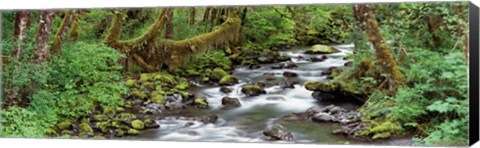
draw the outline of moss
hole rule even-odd
[[[152,119],[145,119],[144,122],[146,124],[152,124],[156,122]]]
[[[120,113],[122,114],[118,114],[116,117],[116,119],[125,120],[129,120],[138,118],[136,116],[136,115],[129,113]]]
[[[100,131],[104,132],[104,133],[108,131],[108,126],[110,125],[109,122],[97,122],[96,124],[96,128],[97,126],[100,130]]]
[[[127,87],[136,87],[137,83],[137,80],[130,79],[126,81],[125,84]]]
[[[152,96],[151,101],[158,104],[163,105],[165,102],[164,95],[162,94],[152,94]]]
[[[88,133],[93,134],[93,130],[89,124],[85,123],[81,123],[79,126],[79,132],[82,133]]]
[[[124,107],[127,108],[132,108],[134,103],[132,102],[134,101],[126,101]]]
[[[277,61],[286,61],[290,60],[290,57],[288,56],[279,56],[275,59],[277,59]]]
[[[183,78],[182,77],[179,81],[178,85],[175,86],[175,89],[182,90],[183,90],[187,89],[190,85],[187,79]]]
[[[70,128],[72,125],[71,121],[70,120],[66,120],[64,121],[63,121],[59,123],[56,125],[57,129],[61,130],[65,130]]]
[[[81,122],[79,123],[84,123],[88,124],[92,121],[91,120],[89,117],[85,117],[80,120]]]
[[[54,129],[50,128],[46,130],[45,135],[52,137],[57,137],[58,135],[58,134]]]
[[[116,107],[116,111],[123,112],[125,109],[122,107]]]
[[[145,81],[143,82],[152,81],[153,80],[153,76],[150,74],[146,73],[142,73],[141,75],[140,73],[140,80]]]
[[[196,98],[194,101],[194,103],[198,106],[196,107],[203,108],[208,108],[208,104],[205,98]]]
[[[61,133],[61,135],[73,135],[73,132],[69,130],[62,130]]]
[[[154,73],[153,76],[153,80],[158,81],[159,81],[172,85],[172,86],[176,84],[178,82],[176,81],[174,76],[167,73]]]
[[[348,59],[352,59],[353,58],[353,54],[352,53],[349,53],[345,54],[344,58]]]
[[[143,82],[141,86],[139,87],[142,89],[146,89],[144,88],[149,89],[155,89],[155,84],[152,82]]]
[[[373,136],[372,139],[374,139],[387,138],[391,136],[391,133],[389,132],[381,132],[383,133],[378,133]]]
[[[107,139],[103,136],[97,135],[92,138],[94,139]]]
[[[211,78],[214,80],[220,80],[224,77],[230,75],[222,69],[220,68],[216,68],[212,71],[211,76]]]
[[[139,130],[144,129],[144,123],[140,120],[133,120],[131,124],[132,128]]]
[[[108,116],[100,114],[101,115],[94,115],[93,119],[95,120],[93,121],[106,121],[108,118]]]
[[[337,85],[333,82],[318,82],[312,81],[308,81],[304,83],[304,85],[307,90],[314,91],[333,92],[337,89]]]
[[[205,83],[211,80],[210,79],[210,78],[205,76],[202,78],[202,82],[206,82]]]
[[[131,96],[132,96],[139,99],[143,99],[147,98],[148,94],[147,96],[147,93],[136,90],[132,92],[131,91]]]
[[[115,131],[115,136],[121,137],[125,135],[125,131],[120,129],[115,129],[114,133]]]
[[[130,135],[138,135],[140,132],[138,130],[134,129],[130,129],[126,132]]]
[[[341,52],[339,50],[334,48],[330,46],[323,45],[317,44],[319,45],[315,45],[311,47],[311,48],[306,51],[306,53],[311,54],[329,54]]]
[[[238,79],[230,75],[228,75],[224,77],[220,80],[219,84],[222,85],[233,85],[238,83]]]

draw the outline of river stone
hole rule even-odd
[[[283,73],[283,77],[284,76],[289,78],[296,77],[299,75],[293,72],[292,72],[287,71]]]
[[[335,101],[335,95],[334,95],[330,93],[324,92],[316,91],[312,93],[312,97],[321,102],[330,102]]]
[[[231,108],[240,107],[241,105],[241,104],[238,98],[225,97],[223,98],[222,99],[222,105],[225,106],[223,107],[228,109]]]
[[[187,122],[184,126],[185,127],[190,127],[194,125],[196,123],[191,122]]]
[[[328,113],[334,115],[340,114],[346,111],[346,110],[340,107],[336,106],[332,108],[331,108]]]
[[[303,113],[295,113],[288,115],[281,118],[282,120],[289,121],[308,121],[308,119],[309,119],[307,115]]]
[[[317,45],[312,46],[312,47],[305,52],[308,54],[328,54],[337,53],[341,51],[330,46],[317,44]]]
[[[273,81],[277,79],[274,77],[267,77],[266,80],[269,81]]]
[[[282,82],[279,84],[281,88],[286,89],[287,88],[294,89],[295,88],[294,84],[295,86],[295,82],[289,81],[284,81],[286,82]]]
[[[266,91],[260,86],[256,84],[252,85],[246,85],[242,87],[241,92],[248,96],[257,96],[261,94],[266,94]]]
[[[214,123],[218,120],[218,116],[216,115],[210,115],[212,116],[207,116],[201,117],[200,121],[204,122],[205,123]]]
[[[349,67],[353,66],[353,61],[349,61],[345,63],[344,64],[345,67]]]
[[[316,114],[312,117],[313,122],[314,121],[319,122],[327,122],[332,121],[335,117],[327,113],[318,113]]]
[[[258,69],[262,67],[258,64],[254,63],[255,64],[251,64],[247,67],[250,69]]]
[[[227,87],[221,87],[220,90],[220,92],[225,93],[229,93],[233,91]]]
[[[288,141],[293,140],[293,137],[290,131],[281,125],[279,124],[275,124],[275,125],[268,127],[267,128],[263,130],[263,134],[268,137],[272,139],[273,140],[286,140]]]
[[[295,63],[291,62],[286,62],[288,63],[283,63],[277,64],[271,67],[273,69],[293,69],[298,67]]]
[[[223,86],[228,85],[234,85],[238,83],[238,79],[230,75],[228,75],[224,77],[219,81],[219,84]]]
[[[337,89],[337,85],[335,83],[329,82],[318,82],[312,81],[308,81],[304,83],[304,85],[307,90],[314,91],[333,92]]]
[[[165,108],[169,110],[173,110],[182,109],[183,107],[183,105],[182,100],[183,100],[181,95],[177,94],[172,94],[174,95],[169,95],[165,97]]]
[[[306,112],[307,116],[313,116],[318,113],[322,112],[322,109],[318,107],[314,106],[315,107],[310,107],[309,110],[308,108]]]

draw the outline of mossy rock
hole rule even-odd
[[[137,87],[137,85],[138,81],[133,79],[130,79],[126,81],[125,84],[127,87]]]
[[[257,85],[253,84],[255,85],[246,85],[242,87],[241,92],[248,96],[257,96],[261,94],[266,94],[266,92],[261,86]]]
[[[210,81],[210,78],[205,76],[203,77],[202,78],[202,82],[206,83]]]
[[[79,132],[82,133],[93,134],[93,130],[89,124],[85,123],[81,123],[79,126]]]
[[[190,85],[190,84],[186,78],[183,78],[179,79],[179,81],[178,85],[175,86],[175,89],[182,90],[183,90],[187,89]]]
[[[152,94],[151,101],[160,105],[162,105],[166,102],[165,101],[164,95],[160,94]]]
[[[200,108],[208,108],[208,103],[205,98],[196,98],[194,101],[195,105]]]
[[[291,59],[289,56],[287,56],[281,55],[283,56],[279,56],[275,59],[279,62],[288,61]]]
[[[81,121],[80,123],[84,123],[89,124],[91,121],[92,120],[88,117],[83,117],[85,118],[81,118],[80,122]]]
[[[115,114],[116,110],[115,112],[115,108],[106,106],[102,106],[102,110],[103,114]]]
[[[125,135],[125,131],[121,129],[115,129],[114,133],[115,131],[115,136],[119,137],[123,137]]]
[[[127,108],[132,108],[134,104],[133,101],[126,101],[124,107]]]
[[[224,77],[230,75],[222,69],[220,68],[216,68],[212,71],[211,76],[211,78],[214,80],[220,80]]]
[[[118,114],[116,117],[116,119],[122,120],[122,121],[135,119],[137,118],[136,115],[129,113],[120,113],[122,114]]]
[[[103,136],[97,135],[92,138],[94,139],[107,139]]]
[[[332,92],[337,90],[337,85],[335,83],[331,82],[322,82],[308,81],[304,83],[304,85],[307,90],[314,91],[315,91]]]
[[[224,77],[219,81],[219,84],[223,86],[227,85],[229,86],[234,85],[238,83],[238,79],[230,75],[228,75]]]
[[[140,120],[133,120],[131,124],[132,128],[139,130],[144,129],[144,123]]]
[[[146,124],[152,124],[156,122],[152,119],[145,119],[144,122]]]
[[[62,130],[61,133],[61,135],[73,135],[73,132],[69,130]]]
[[[261,63],[271,63],[274,61],[272,59],[262,56],[260,57],[258,57],[257,60]]]
[[[109,118],[108,117],[107,115],[100,114],[98,115],[94,115],[93,117],[94,121],[105,121]]]
[[[138,130],[131,128],[133,129],[130,129],[126,132],[130,135],[138,135],[140,132]]]
[[[352,53],[349,53],[345,54],[344,58],[347,59],[352,59],[353,58],[353,54]]]
[[[151,82],[143,82],[141,86],[140,85],[140,89],[146,89],[144,88],[149,89],[155,89],[155,83]]]
[[[331,54],[341,52],[341,51],[330,46],[324,45],[323,45],[317,44],[319,45],[315,45],[311,47],[311,48],[306,51],[307,54]]]
[[[72,126],[72,122],[70,120],[67,120],[63,121],[57,124],[56,126],[58,130],[63,130],[70,129]]]
[[[52,137],[58,137],[58,134],[54,129],[50,128],[45,131],[45,135]]]
[[[144,92],[136,90],[131,92],[131,96],[139,99],[144,99],[148,97],[148,94]]]
[[[125,109],[122,107],[116,107],[116,111],[121,112],[123,112]]]
[[[97,122],[96,124],[96,128],[97,126],[100,130],[100,131],[104,132],[104,133],[108,131],[108,128],[110,124],[108,123],[110,122]]]

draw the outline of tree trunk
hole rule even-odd
[[[209,20],[210,16],[210,13],[212,8],[211,7],[207,7],[205,10],[204,14],[203,15],[202,22],[204,23],[208,22],[206,21]]]
[[[212,23],[215,23],[216,17],[217,19],[218,8],[213,8],[211,9],[210,20],[208,20]]]
[[[74,22],[76,10],[70,10],[66,12],[61,23],[54,37],[53,43],[52,44],[50,50],[52,54],[60,54],[61,52],[61,46],[62,44],[65,40],[68,32],[71,27],[73,22]]]
[[[16,42],[16,51],[14,50],[12,54],[13,55],[19,60],[20,60],[20,57],[23,52],[22,45],[23,47],[23,40],[26,34],[27,26],[28,23],[29,25],[30,17],[30,16],[28,12],[24,11],[18,11],[17,13],[16,11],[15,18],[14,31],[13,40],[15,44]]]
[[[76,42],[78,39],[78,29],[79,17],[80,17],[78,13],[76,14],[75,15],[74,20],[73,20],[70,32],[69,33],[69,41],[74,42]]]
[[[189,23],[189,25],[194,26],[195,24],[196,10],[195,8],[192,8],[190,12]]]
[[[173,20],[174,14],[173,10],[171,11],[166,15],[168,15],[167,18],[166,26],[165,31],[165,38],[168,39],[173,39],[174,31],[173,24]]]
[[[45,10],[40,12],[40,17],[37,30],[35,34],[35,41],[37,46],[36,49],[37,53],[36,62],[39,63],[44,61],[48,58],[49,54],[48,49],[48,45],[52,31],[52,26],[54,18],[54,12],[49,10]]]
[[[378,24],[376,17],[373,13],[370,5],[355,5],[356,18],[357,17],[365,22],[366,30],[370,41],[373,45],[377,59],[382,69],[382,73],[389,74],[391,81],[392,79],[394,84],[390,83],[389,87],[393,87],[397,84],[403,83],[403,78],[402,74],[398,68],[396,63],[392,56],[391,52],[383,38],[380,32]]]

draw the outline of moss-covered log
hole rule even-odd
[[[373,13],[370,5],[355,5],[359,10],[355,12],[361,12],[355,16],[361,17],[360,19],[364,21],[366,25],[366,30],[370,41],[375,49],[375,53],[378,61],[382,68],[382,73],[389,74],[391,79],[395,83],[388,86],[392,86],[403,82],[403,78],[402,74],[398,68],[396,63],[387,44],[381,35],[376,17]]]
[[[155,36],[159,35],[159,32],[166,23],[167,15],[171,9],[164,9],[160,14],[154,24],[150,28],[150,29],[141,36],[135,39],[124,41],[119,41],[121,30],[125,15],[123,11],[116,11],[116,15],[112,21],[112,25],[109,30],[106,40],[105,39],[106,44],[116,49],[124,52],[128,56],[136,55],[134,58],[137,63],[146,71],[154,71],[160,69],[165,64],[171,69],[185,65],[193,55],[205,52],[207,50],[212,48],[212,47],[226,44],[238,41],[238,35],[240,27],[240,19],[232,12],[228,19],[214,31],[196,36],[191,38],[178,41],[168,40],[155,40]],[[229,9],[229,11],[234,11],[233,9]]]

